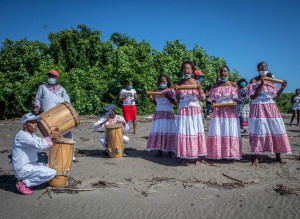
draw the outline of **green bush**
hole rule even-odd
[[[201,69],[205,76],[202,85],[204,90],[214,83],[219,74],[219,69],[226,64],[226,60],[207,54],[202,47],[195,45],[193,50],[187,50],[186,45],[179,40],[167,41],[163,51],[156,50],[145,40],[138,42],[127,34],[113,33],[109,41],[104,42],[100,31],[90,28],[85,25],[78,25],[77,28],[72,28],[48,34],[49,45],[37,41],[19,40],[15,42],[9,39],[4,41],[0,51],[0,118],[6,118],[21,117],[24,113],[32,110],[34,99],[39,86],[47,82],[47,72],[53,68],[60,73],[59,83],[65,88],[69,95],[73,106],[80,115],[100,114],[108,103],[114,103],[117,107],[117,112],[121,113],[122,102],[117,99],[120,91],[124,87],[127,81],[133,81],[139,99],[136,102],[139,115],[154,113],[155,107],[146,96],[146,92],[158,90],[157,79],[160,74],[168,74],[173,84],[183,78],[180,69],[182,62],[188,59],[193,61],[197,69]],[[240,78],[239,72],[234,68],[228,80],[235,81]]]

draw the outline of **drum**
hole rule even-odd
[[[68,132],[74,128],[80,125],[80,120],[78,115],[70,103],[66,102],[63,102],[63,103],[55,107],[54,107],[47,111],[39,115],[42,119],[43,120],[37,122],[38,126],[39,129],[43,136],[45,137],[49,136],[54,128],[59,127],[59,134],[62,135]]]
[[[52,180],[48,181],[48,184],[52,186],[62,186],[66,184],[67,178],[69,176],[70,176],[73,158],[74,148],[75,141],[71,140],[72,139],[60,138],[56,138],[54,139],[53,140],[53,146],[50,148],[49,153],[48,160],[48,164],[47,166],[57,171],[57,175]]]
[[[122,124],[118,124],[110,123],[112,124],[108,124],[105,126],[106,130],[106,135],[107,149],[108,153],[111,158],[121,158],[123,154],[123,152],[125,145],[123,142],[123,135],[122,128]]]

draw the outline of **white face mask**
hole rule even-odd
[[[260,76],[265,76],[268,72],[269,71],[259,71]]]
[[[56,83],[57,80],[54,78],[48,78],[48,83],[51,85],[57,84]]]

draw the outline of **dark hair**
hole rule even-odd
[[[170,88],[172,87],[172,83],[168,76],[166,75],[160,75],[158,78],[157,82],[159,86],[159,83],[162,78],[166,78],[167,82],[167,87]]]
[[[134,84],[133,83],[132,81],[128,81],[126,84],[126,86],[130,84],[130,83]]]
[[[236,83],[239,87],[241,83],[244,82],[245,82],[247,86],[248,82],[247,83],[246,79],[242,78],[243,79],[239,79]]]
[[[220,73],[223,67],[224,69],[224,67],[227,68],[227,69],[229,73],[229,69],[227,65],[223,65],[220,69]]]
[[[187,60],[183,62],[181,68],[181,73],[185,64],[190,64],[192,68],[193,72],[191,73],[194,73],[196,69],[195,65],[194,65],[193,61]]]
[[[267,66],[267,63],[265,62],[260,62],[259,64],[258,62],[257,68],[259,68],[262,63],[265,63]]]

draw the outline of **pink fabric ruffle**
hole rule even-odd
[[[173,112],[167,111],[155,111],[154,118],[153,116],[153,121],[163,119],[171,120],[175,120],[175,116]]]
[[[175,154],[176,152],[177,157],[188,159],[195,159],[199,157],[200,156],[205,156],[207,153],[207,151],[205,139],[205,135],[204,133],[200,133],[197,135],[186,135],[178,134],[177,137],[177,144]]]
[[[190,107],[184,107],[179,109],[178,111],[178,115],[181,116],[192,116],[201,114],[201,110],[200,107],[188,106]]]
[[[179,90],[180,97],[182,98],[187,95],[199,97],[199,93],[198,90],[194,89],[196,90]],[[205,94],[201,88],[200,94],[201,93],[202,98],[205,99]],[[184,85],[187,86],[194,86],[192,85]]]
[[[276,134],[263,135],[259,135],[249,134],[249,139],[251,148],[251,152],[255,154],[258,154],[266,152],[273,153],[278,153],[287,154],[291,153],[291,150],[287,134],[286,133],[284,134],[280,134],[276,135]]]
[[[281,115],[275,103],[271,103],[267,104],[252,104],[250,108],[250,111],[249,118],[281,118]]]
[[[263,92],[269,93],[275,97],[277,95],[278,91],[278,89],[276,85],[274,84],[264,84],[262,89],[262,93]],[[246,96],[248,97],[246,98],[250,98],[250,96],[254,95],[254,94],[256,90],[260,85],[260,83],[253,83],[255,84],[250,84],[248,87]]]
[[[170,133],[172,134],[164,133],[150,133],[147,144],[147,149],[154,150],[170,151],[174,151],[175,150],[176,138],[176,133]]]
[[[230,107],[225,107],[223,108],[215,108],[212,115],[212,118],[239,118],[236,108]]]
[[[240,92],[237,88],[230,86],[218,86],[220,87],[213,88],[211,89],[210,96],[209,98],[214,101],[218,99],[222,96],[231,96],[233,100],[237,100],[241,101],[242,99]]]
[[[226,136],[208,136],[207,145],[207,154],[206,158],[211,159],[231,159],[240,160],[242,157],[242,141],[240,137]]]
[[[161,92],[166,93],[167,92],[171,98],[175,100],[176,99],[175,95],[176,96],[175,90],[158,90],[155,92]],[[168,99],[164,96],[155,96],[155,100],[162,99]]]

